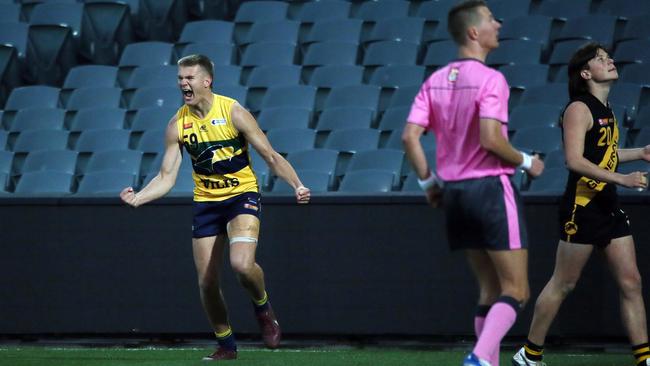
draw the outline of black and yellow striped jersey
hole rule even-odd
[[[618,151],[619,131],[616,118],[610,107],[603,104],[593,94],[584,94],[572,100],[585,103],[590,110],[593,120],[592,128],[585,133],[583,157],[603,169],[615,172],[618,166]],[[610,210],[618,204],[615,184],[603,182],[570,171],[564,197],[566,204]]]
[[[179,138],[183,143],[192,161],[194,184],[194,201],[200,202],[211,201],[222,201],[245,192],[258,192],[258,184],[250,162],[248,151],[248,144],[243,136],[234,126],[231,119],[231,109],[236,100],[221,95],[213,94],[213,105],[204,119],[192,114],[188,106],[184,105],[177,112],[177,127]]]

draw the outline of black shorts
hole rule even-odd
[[[508,250],[524,249],[528,247],[526,228],[519,193],[510,180],[509,176],[487,177],[446,183],[443,195],[443,204],[446,214],[449,245],[452,250],[463,249]]]
[[[243,214],[248,214],[253,215],[259,218],[261,211],[261,197],[259,193],[255,192],[246,192],[223,201],[193,202],[193,224],[192,228],[193,234],[193,238],[199,238],[227,234],[227,224],[238,215]]]
[[[630,223],[628,217],[623,210],[617,207],[610,210],[604,210],[576,205],[573,208],[561,207],[559,211],[559,223],[560,239],[569,243],[588,244],[601,247],[605,247],[614,239],[631,235]]]

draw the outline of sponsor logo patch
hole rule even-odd
[[[600,118],[602,119],[598,119],[598,121],[599,125],[604,126],[605,126],[613,122],[613,119],[611,118]]]
[[[244,208],[252,210],[257,211],[259,210],[258,206],[247,203],[246,202],[243,206]]]
[[[211,124],[216,126],[219,125],[226,125],[226,120],[224,119],[213,119],[211,122]]]
[[[459,69],[457,68],[451,68],[451,69],[448,75],[448,81],[452,83],[456,82],[458,77]]]
[[[184,123],[183,126],[184,129],[189,129],[193,127],[193,123],[191,122],[189,123]]]

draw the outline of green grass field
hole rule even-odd
[[[459,351],[417,350],[368,347],[361,348],[341,347],[326,347],[291,349],[287,348],[273,351],[243,347],[240,351],[238,360],[225,362],[237,366],[257,365],[280,366],[366,366],[396,365],[400,366],[445,365],[458,366],[465,352]],[[128,366],[132,365],[147,366],[176,366],[207,365],[200,359],[213,351],[209,348],[165,348],[161,347],[139,348],[34,347],[10,346],[0,346],[0,366]],[[598,353],[584,354],[563,352],[547,355],[545,362],[550,366],[621,366],[634,364],[631,355],[622,353]],[[500,361],[502,366],[510,366],[509,357],[513,351],[504,350]]]

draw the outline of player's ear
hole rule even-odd
[[[588,70],[582,70],[580,74],[583,79],[587,80],[591,79],[591,72]]]

